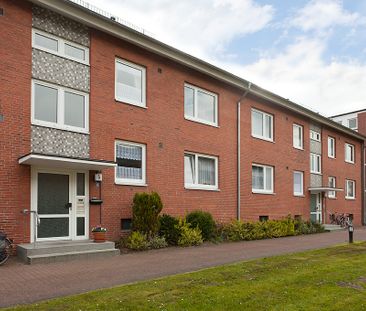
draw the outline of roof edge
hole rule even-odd
[[[244,91],[248,90],[250,82],[216,66],[190,55],[164,43],[135,30],[92,11],[68,0],[27,0],[33,3],[61,14],[88,26],[94,28],[131,43],[151,52],[170,59],[187,67],[191,68]],[[252,84],[250,88],[250,93],[299,114],[317,122],[360,140],[366,140],[366,137],[330,119],[315,112],[256,85]]]

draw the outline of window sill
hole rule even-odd
[[[333,157],[328,155],[328,158],[334,160],[336,160],[336,157]]]
[[[148,185],[149,184],[143,183],[133,183],[129,182],[115,181],[115,185],[126,186],[147,187]]]
[[[303,194],[293,194],[294,197],[305,198],[305,195]]]
[[[185,120],[197,123],[208,126],[215,127],[215,128],[219,128],[218,124],[207,122],[206,122],[203,120],[198,119],[191,117],[184,116],[184,118]]]
[[[304,148],[297,147],[293,146],[293,148],[300,151],[304,151]]]
[[[148,108],[145,104],[144,106],[139,104],[129,102],[125,100],[121,99],[115,98],[115,102],[118,103],[124,104],[132,106],[139,108],[145,109],[149,109]]]
[[[251,137],[257,139],[272,143],[274,143],[276,142],[272,139],[268,139],[264,137],[258,136],[252,134],[251,136],[253,136]]]
[[[328,199],[333,200],[337,200],[337,197],[329,197],[328,195]]]
[[[345,163],[352,164],[354,165],[355,163],[356,162],[346,161],[345,162]]]
[[[260,191],[252,190],[252,194],[256,194],[269,195],[274,195],[277,193],[271,192]]]
[[[323,174],[322,173],[310,171],[311,174],[318,175],[322,176]]]
[[[345,197],[346,200],[350,200],[353,201],[357,199],[355,198]]]
[[[212,191],[220,192],[220,189],[216,188],[208,188],[202,187],[196,186],[198,187],[190,186],[185,186],[183,187],[187,190],[197,190]]]

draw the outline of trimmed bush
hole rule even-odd
[[[180,235],[178,241],[178,245],[184,247],[198,245],[202,244],[204,242],[203,241],[200,228],[191,228],[189,224],[187,223],[185,219],[180,219],[178,225],[176,226],[180,233]]]
[[[165,239],[164,237],[154,236],[148,242],[148,247],[152,249],[157,249],[164,248],[168,246],[168,244]]]
[[[131,233],[131,235],[127,238],[127,242],[126,245],[129,249],[136,250],[144,250],[148,249],[149,244],[147,239],[146,234],[144,234],[138,231],[135,231]]]
[[[160,228],[159,229],[159,235],[164,237],[166,241],[169,245],[178,245],[178,240],[180,235],[180,231],[177,227],[179,223],[179,219],[169,215],[165,214],[163,214],[163,215],[159,217]]]
[[[133,204],[132,209],[133,213],[132,222],[132,227],[133,231],[139,231],[147,235],[147,237],[151,237],[156,235],[159,229],[159,221],[158,217],[163,207],[162,202],[157,192],[152,192],[151,194],[143,192],[145,193],[136,193],[133,200]]]
[[[186,216],[186,221],[189,223],[192,228],[199,228],[201,231],[202,236],[204,240],[208,240],[212,238],[215,228],[215,222],[211,214],[207,212],[201,211],[193,211]]]
[[[224,225],[223,232],[223,237],[230,241],[251,240],[256,240],[270,238],[275,238],[287,236],[291,236],[301,234],[306,234],[322,232],[324,231],[324,227],[320,224],[311,222],[304,222],[300,220],[295,220],[290,217],[280,220],[271,220],[263,222],[248,222],[246,223],[236,220],[228,224]]]

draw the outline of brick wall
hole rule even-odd
[[[236,217],[237,184],[236,130],[236,104],[241,92],[205,76],[135,47],[126,42],[120,41],[98,31],[91,31],[91,59],[90,138],[91,158],[114,160],[114,143],[116,139],[146,144],[147,148],[147,187],[122,186],[114,184],[114,170],[105,170],[103,174],[103,213],[102,221],[111,231],[110,237],[116,238],[120,232],[120,218],[131,218],[131,204],[134,193],[141,191],[157,191],[161,194],[164,204],[163,212],[175,215],[183,215],[192,210],[201,209],[211,212],[218,221],[228,221]],[[242,127],[241,215],[243,220],[257,220],[260,215],[268,215],[271,220],[289,215],[302,215],[304,219],[309,219],[310,203],[310,194],[307,190],[310,184],[310,121],[256,98],[249,98],[243,102],[241,113]],[[147,109],[133,106],[115,101],[114,96],[114,70],[116,57],[147,67]],[[217,156],[219,160],[219,191],[190,190],[184,189],[184,165],[183,160],[184,150]],[[183,87],[185,81],[219,94],[219,128],[213,127],[189,121],[184,119]],[[275,176],[274,195],[252,194],[251,167],[253,163],[275,166]],[[274,115],[274,142],[269,142],[251,137],[251,108],[256,108]],[[333,170],[343,170],[344,174],[339,176],[339,180],[344,179],[346,172],[351,172],[349,177],[356,180],[357,193],[360,193],[360,160],[349,169],[343,159],[337,158],[334,167],[326,158],[327,144],[325,129],[322,138],[323,152],[323,176],[319,177],[323,184],[327,186],[327,176],[333,174]],[[357,196],[355,201],[345,201],[343,193],[338,199],[356,218],[356,224],[360,224],[361,197]],[[293,149],[292,132],[293,123],[304,126],[304,150]],[[304,197],[293,196],[293,170],[304,172]],[[91,206],[91,225],[99,224],[99,207]],[[91,194],[97,196],[98,191],[91,178]],[[340,204],[337,208],[332,201],[328,206],[336,211],[343,211]],[[357,147],[355,152],[360,152],[360,144],[353,140]]]
[[[29,216],[21,215],[21,210],[30,208],[30,167],[18,165],[18,158],[30,152],[30,88],[31,66],[31,31],[32,17],[30,4],[26,1],[14,0],[0,0],[0,7],[4,9],[4,16],[0,16],[0,114],[4,116],[4,120],[0,124],[0,230],[4,230],[17,243],[29,240]]]

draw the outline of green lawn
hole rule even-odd
[[[366,243],[355,244],[308,252],[232,264],[185,274],[103,290],[95,291],[85,294],[52,300],[32,305],[18,307],[13,310],[257,310],[366,310]]]

